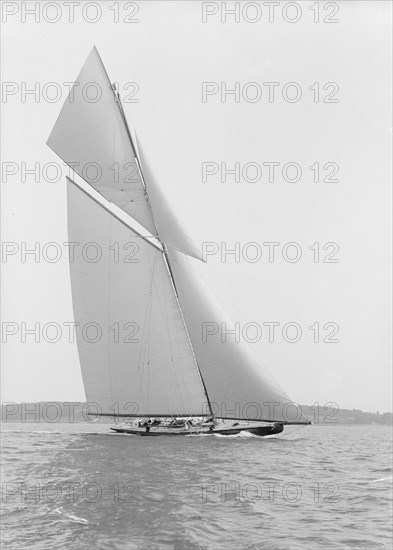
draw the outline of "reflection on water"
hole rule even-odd
[[[377,426],[316,426],[298,430],[287,436],[264,438],[248,435],[143,438],[109,433],[108,424],[7,424],[3,427],[3,545],[10,550],[85,549],[148,550],[313,549],[375,549],[390,548],[392,474],[390,460],[391,428]]]

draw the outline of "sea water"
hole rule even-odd
[[[107,550],[177,550],[380,549],[391,548],[392,498],[391,428],[382,426],[321,425],[286,431],[278,436],[263,438],[244,434],[237,436],[142,437],[110,433],[109,425],[89,423],[57,424],[7,423],[3,425],[2,524],[3,547],[12,550]]]

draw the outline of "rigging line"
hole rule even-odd
[[[107,294],[108,304],[107,314],[108,330],[109,335],[109,328],[111,324],[111,264],[112,266],[111,255],[108,250],[108,290]],[[112,369],[111,354],[111,340],[112,339],[108,338],[108,345],[107,349],[109,380],[110,394],[112,403],[114,402],[113,393]],[[115,118],[114,111],[111,112],[113,113],[112,120],[113,137],[112,150],[112,154],[113,158],[116,148],[116,122]],[[109,216],[109,250],[111,246],[113,228],[113,220],[112,216]],[[113,199],[113,184],[112,186],[111,199]]]
[[[143,365],[144,357],[142,360],[143,354],[143,350],[145,338],[144,329],[146,321],[146,309],[145,311],[143,329],[141,333],[141,339],[139,347],[138,359],[137,368],[137,374],[139,382],[138,389],[138,402],[139,404],[141,400],[142,388],[142,381],[144,372],[143,371]],[[148,302],[149,301],[146,301],[146,306]]]
[[[138,366],[138,375],[139,379],[138,398],[139,402],[141,401],[142,391],[142,387],[143,379],[145,375],[145,370],[147,370],[147,376],[149,369],[145,369],[146,353],[146,349],[148,349],[149,343],[149,333],[146,334],[147,328],[147,320],[149,307],[151,307],[151,287],[152,281],[154,277],[154,269],[150,269],[151,277],[148,287],[148,296],[146,301],[146,305],[144,313],[142,336],[141,344],[139,349]],[[150,268],[151,268],[149,252],[148,251],[146,261]]]
[[[172,375],[173,384],[170,380],[172,409],[175,410],[175,404],[179,404],[179,400],[181,402],[181,406],[185,411],[187,408],[183,399],[183,396],[178,379],[181,379],[182,370],[178,368],[179,364],[179,359],[176,354],[176,350],[180,349],[179,340],[177,339],[174,346],[172,340],[170,330],[170,325],[168,311],[161,299],[160,293],[155,285],[157,304],[162,316],[165,321],[164,325],[166,330],[166,335],[168,340],[171,359],[171,365],[173,370]],[[163,276],[167,276],[165,262],[163,258],[160,264],[164,270]],[[187,388],[183,380],[182,388],[186,390],[187,394]],[[170,286],[169,289],[170,297],[173,298]],[[177,331],[175,331],[175,338],[176,340]],[[174,388],[177,390],[175,394]],[[171,285],[170,280],[169,285]]]
[[[141,164],[138,157],[136,149],[136,145],[134,144],[130,130],[121,99],[121,96],[117,90],[115,93],[115,101],[117,104],[125,126],[128,137],[130,141],[136,163],[139,170],[144,191],[146,198],[147,203],[150,208],[151,217],[152,219],[156,234],[158,235],[158,231],[154,216],[153,210],[147,188]]]
[[[111,315],[111,259],[111,255],[108,250],[108,294],[107,292],[108,300],[108,320],[107,318],[108,326],[108,332],[109,330]],[[114,402],[113,395],[112,373],[111,352],[111,342],[109,337],[108,342],[108,354],[109,376],[110,388],[111,402]],[[109,216],[109,243],[111,243],[112,235],[112,224],[113,220],[111,216]]]
[[[284,439],[285,439],[290,435],[291,435],[298,430],[306,427],[309,424],[303,424],[305,425],[301,425],[291,431],[290,433],[286,434],[285,434],[282,432],[283,435],[277,434],[277,438]]]
[[[110,83],[110,87],[113,92],[115,102],[119,108],[119,112],[125,127],[127,135],[129,139],[131,147],[138,170],[140,175],[143,188],[144,195],[143,200],[146,200],[147,204],[150,209],[151,218],[155,229],[155,233],[159,234],[157,228],[155,221],[152,208],[146,186],[145,180],[143,174],[141,165],[140,165],[137,153],[136,146],[133,141],[129,126],[127,121],[120,94],[117,89],[115,83]],[[109,82],[110,82],[108,74],[106,72]],[[106,73],[105,66],[104,68]]]
[[[150,387],[150,376],[151,372],[150,365],[150,349],[151,327],[151,323],[153,304],[153,290],[155,279],[157,259],[158,259],[158,255],[154,251],[153,260],[153,264],[151,265],[151,260],[149,255],[147,261],[149,265],[151,276],[149,284],[148,294],[148,298],[145,311],[144,327],[145,343],[145,347],[143,360],[142,371],[146,372],[147,383],[147,387]],[[150,403],[149,397],[149,393],[147,391],[147,400],[146,407],[148,411]],[[145,363],[148,366],[145,369]]]
[[[183,313],[181,306],[180,299],[177,290],[175,281],[172,270],[170,265],[169,258],[165,245],[163,245],[163,253],[165,260],[168,272],[172,283],[177,303],[182,319],[183,323],[188,339],[189,343],[194,359],[195,364],[202,384],[211,416],[214,416],[212,408],[211,403],[207,390],[197,359],[191,339],[189,334],[188,329]]]
[[[170,358],[169,363],[174,371],[174,348],[171,341],[170,332],[169,328],[170,326],[169,318],[167,309],[161,300],[161,294],[155,283],[154,287],[157,303],[157,308],[160,313],[163,323],[164,328],[164,332],[167,338],[169,349]],[[174,378],[176,383],[176,373],[171,372],[171,368],[169,367],[168,379],[169,387],[169,410],[175,411],[174,404],[175,399],[173,389],[173,383],[171,379],[171,374]],[[160,263],[160,268],[165,267],[164,262]],[[165,289],[163,289],[162,296],[165,292]],[[181,399],[181,395],[179,391],[179,396]],[[164,277],[165,279],[165,272]],[[165,302],[165,295],[164,300]]]
[[[133,141],[119,92],[114,89],[115,99],[124,122],[129,140],[134,153],[134,156],[141,176],[141,180],[145,191],[147,201],[150,208],[152,219],[156,234],[158,235],[158,231],[154,216],[153,211],[147,189],[146,183],[141,165],[136,151],[136,147]],[[183,321],[194,357],[195,361],[203,387],[207,399],[210,412],[213,415],[211,404],[203,378],[198,365],[194,351],[181,308],[172,272],[170,266],[168,257],[165,249],[165,245],[157,238],[162,247],[164,256],[173,286],[178,305]]]
[[[113,115],[112,118],[112,124],[113,122],[112,130],[113,134],[112,151],[112,159],[115,159],[116,145],[116,118],[115,111],[113,110],[111,110]],[[114,184],[113,186],[112,184],[112,194],[113,192]]]

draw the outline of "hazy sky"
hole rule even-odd
[[[2,2],[10,13],[3,24],[2,51],[3,77],[9,93],[3,97],[3,163],[16,175],[3,175],[2,241],[15,242],[19,252],[3,260],[2,323],[16,322],[19,331],[3,344],[3,401],[84,400],[76,343],[69,343],[66,331],[58,343],[36,342],[31,336],[21,341],[21,324],[57,322],[61,325],[73,320],[69,274],[66,248],[57,263],[21,257],[21,247],[67,242],[65,176],[57,182],[46,181],[45,164],[60,161],[45,143],[69,90],[63,83],[74,81],[93,45],[97,46],[112,81],[118,82],[123,99],[132,88],[124,89],[128,82],[138,83],[137,103],[128,103],[125,108],[144,146],[145,155],[160,178],[161,185],[198,246],[203,242],[225,243],[228,248],[253,242],[262,248],[262,258],[254,264],[242,256],[237,264],[230,255],[224,263],[218,253],[207,260],[220,292],[227,292],[240,312],[235,321],[281,324],[272,344],[263,332],[260,353],[267,355],[271,370],[297,403],[334,402],[344,409],[391,410],[390,309],[389,275],[391,255],[389,237],[390,222],[391,72],[391,3],[383,1],[337,2],[338,14],[320,2],[319,24],[314,22],[313,2],[297,2],[303,11],[296,24],[285,21],[297,14],[278,7],[271,23],[264,4],[259,22],[250,23],[256,12],[242,13],[238,24],[230,14],[223,23],[220,11],[203,22],[200,2],[140,2],[136,23],[114,22],[118,5],[120,19],[131,15],[132,3],[100,2],[101,14],[92,4],[83,21],[81,1],[75,8],[74,23],[69,22],[69,9],[58,1],[57,23],[44,21],[57,16],[53,7],[34,16],[23,15],[21,5],[33,7],[35,3]],[[220,173],[202,181],[203,162],[233,165],[253,162],[262,167],[261,181],[234,181],[233,176],[221,183]],[[202,82],[225,83],[229,90],[238,82],[243,94],[237,103],[232,94],[222,103],[219,92],[202,101]],[[310,166],[318,162],[323,178],[327,162],[339,165],[338,182],[314,182]],[[328,322],[338,325],[337,343],[315,343],[309,326],[319,323],[322,339],[331,331],[322,328]],[[334,249],[323,250],[324,243],[338,243],[337,263],[314,262],[311,246],[318,242],[322,259]],[[297,183],[283,180],[281,166],[293,161],[302,167],[302,177]],[[294,321],[303,329],[298,343],[285,342],[280,327]],[[303,252],[296,264],[282,259],[283,246],[296,241]],[[295,82],[303,95],[296,103],[283,100],[282,91],[288,82]],[[263,95],[259,101],[246,101],[258,87],[243,87],[251,81],[259,85]],[[274,181],[270,183],[266,166],[270,162],[280,162]],[[278,242],[274,261],[269,263],[266,242]],[[31,169],[37,162],[42,176],[22,175],[23,166]],[[267,82],[277,82],[274,101],[269,102]],[[57,87],[44,86],[55,81],[62,97],[53,102]],[[37,86],[38,97],[22,93]],[[337,103],[323,102],[330,92]],[[337,23],[322,23],[326,17],[339,19]],[[319,87],[319,102],[313,100]]]

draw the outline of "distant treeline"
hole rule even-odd
[[[1,422],[25,422],[29,423],[40,422],[54,423],[59,422],[90,422],[113,423],[113,417],[97,417],[97,406],[81,402],[54,402],[20,403],[3,403],[1,407]],[[301,405],[301,409],[304,415],[316,425],[334,425],[347,424],[370,425],[393,425],[393,416],[391,412],[366,412],[356,409],[341,409],[332,402],[327,405]]]
[[[336,405],[331,403],[324,406],[317,404],[313,406],[301,405],[301,409],[304,415],[308,417],[314,424],[355,424],[370,425],[374,424],[383,425],[392,425],[393,421],[393,416],[391,412],[380,413],[379,411],[375,412],[366,412],[356,409],[341,409]]]

